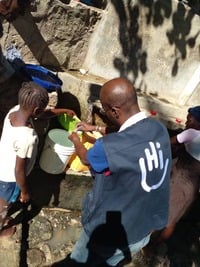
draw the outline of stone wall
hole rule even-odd
[[[77,1],[51,0],[36,1],[32,0],[30,5],[26,9],[24,15],[19,15],[13,22],[2,21],[3,32],[0,43],[5,56],[6,50],[11,44],[15,45],[20,52],[24,62],[43,65],[56,72],[63,80],[63,92],[69,93],[80,103],[79,114],[83,120],[89,117],[88,99],[94,101],[98,100],[99,87],[108,79],[118,76],[126,76],[134,83],[138,91],[140,105],[142,109],[155,114],[170,127],[183,127],[188,107],[199,104],[200,57],[199,53],[200,39],[199,25],[200,21],[198,2],[195,8],[174,0],[167,1],[163,0],[150,2],[138,0],[98,1],[103,4],[96,7],[89,6]],[[66,105],[72,106],[71,97]]]

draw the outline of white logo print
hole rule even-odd
[[[164,181],[167,170],[168,165],[169,163],[169,161],[168,157],[164,163],[163,154],[163,153],[160,147],[160,143],[158,142],[157,141],[155,145],[153,142],[149,142],[150,149],[148,148],[147,148],[144,150],[146,158],[147,163],[147,168],[146,167],[145,164],[145,160],[142,156],[139,160],[139,163],[141,171],[141,185],[144,190],[148,192],[149,192],[158,188],[162,185],[163,181]],[[150,172],[155,168],[160,168],[160,170],[163,170],[163,174],[158,183],[155,184],[150,186],[147,183],[147,169],[148,168],[149,173]]]

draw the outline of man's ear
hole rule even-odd
[[[120,108],[116,107],[111,107],[111,109],[113,116],[117,119],[119,119],[120,115]]]

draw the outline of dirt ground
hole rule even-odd
[[[153,247],[153,254],[149,257],[145,257],[142,252],[141,252],[134,256],[131,263],[122,265],[128,267],[200,267],[200,193],[198,198],[191,208],[187,215],[179,222],[173,235],[169,240],[158,247]],[[86,193],[92,185],[92,181],[91,177],[80,175],[76,175],[68,174],[60,179],[52,179],[50,183],[48,174],[45,179],[45,174],[38,169],[34,172],[43,173],[43,180],[40,175],[36,175],[32,181],[35,185],[35,193],[38,197],[37,198],[39,201],[39,191],[44,201],[44,195],[48,196],[49,202],[48,206],[53,207],[56,205],[67,210],[76,211],[81,210],[81,201]],[[81,226],[75,224],[78,228],[78,233],[76,232],[77,236],[73,238],[72,244],[78,236]],[[42,183],[42,181],[46,184],[48,180],[48,187],[50,190],[52,195],[51,199],[46,185]],[[46,188],[46,193],[41,193],[41,188]],[[48,220],[53,221],[52,213],[49,213],[50,217]],[[40,187],[36,186],[39,182],[40,179]],[[60,225],[65,223],[63,220]],[[56,199],[56,190],[58,198]],[[57,189],[61,190],[58,193]],[[80,220],[80,215],[77,219]]]
[[[54,263],[66,258],[79,236],[81,229],[80,217],[81,203],[86,193],[92,185],[92,178],[87,175],[70,172],[70,171],[65,174],[54,175],[45,173],[37,166],[28,178],[31,186],[34,199],[34,204],[31,209],[27,208],[24,213],[23,209],[18,213],[13,213],[17,224],[17,230],[15,235],[9,241],[0,240],[0,267],[50,267]],[[200,267],[200,194],[190,211],[179,223],[172,237],[166,242],[157,247],[153,247],[153,252],[151,256],[147,257],[140,252],[133,256],[132,261],[120,266],[129,267]],[[65,264],[58,266],[68,266]]]
[[[161,244],[158,248],[154,248],[152,256],[148,258],[144,256],[141,251],[133,258],[132,263],[123,266],[136,267],[200,267],[200,196],[188,215],[180,221],[174,233],[170,239],[165,243]]]

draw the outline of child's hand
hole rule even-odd
[[[30,198],[31,198],[29,193],[27,192],[25,193],[21,192],[19,200],[21,201],[19,202],[25,203],[29,202]]]
[[[70,109],[66,109],[65,114],[66,114],[71,117],[76,116],[76,113],[72,110]]]

